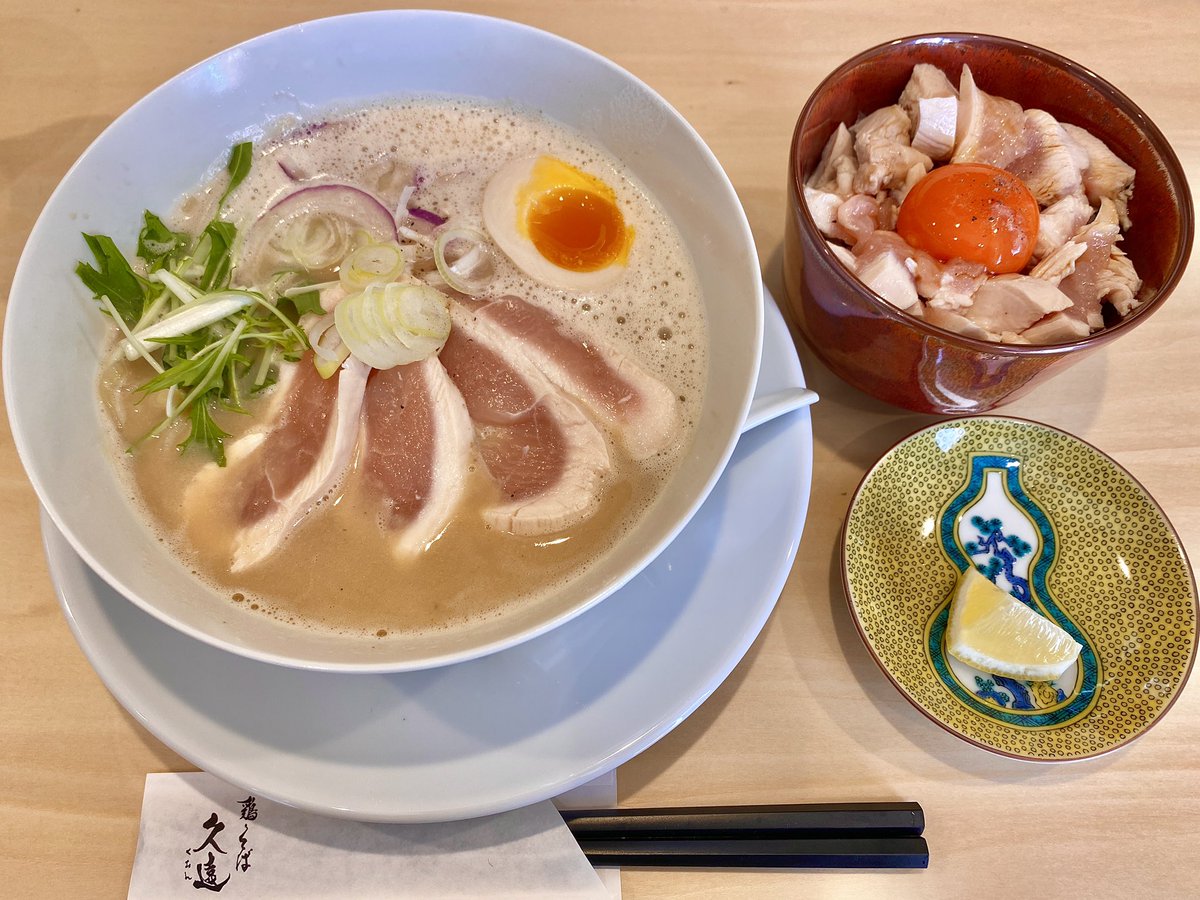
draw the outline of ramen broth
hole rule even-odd
[[[561,532],[522,537],[485,524],[479,510],[499,500],[499,489],[478,457],[473,455],[464,495],[442,535],[414,559],[397,558],[379,521],[379,501],[360,476],[361,448],[338,487],[267,558],[233,575],[229,567],[241,496],[223,496],[205,503],[187,502],[189,485],[211,461],[200,451],[176,451],[187,427],[180,424],[128,454],[121,451],[154,427],[164,414],[161,394],[144,398],[134,390],[153,373],[143,360],[128,362],[115,352],[100,374],[101,398],[134,500],[187,566],[237,606],[310,627],[377,636],[440,629],[503,612],[511,604],[534,601],[554,591],[600,559],[651,505],[688,443],[700,407],[707,366],[707,332],[695,269],[675,227],[621,163],[580,135],[537,114],[465,101],[424,100],[360,109],[319,124],[280,124],[258,144],[251,173],[230,197],[225,214],[244,233],[298,178],[356,184],[394,205],[406,182],[420,181],[413,203],[482,230],[481,197],[492,173],[512,158],[548,153],[599,176],[616,189],[621,212],[636,234],[626,273],[615,284],[595,291],[565,291],[534,282],[494,248],[495,278],[486,291],[488,298],[511,294],[552,312],[568,327],[582,326],[609,346],[629,355],[674,392],[682,430],[670,447],[648,459],[633,461],[618,435],[603,429],[612,466],[601,482],[601,502],[595,514]],[[172,220],[175,228],[198,230],[213,210],[224,181],[220,176],[181,202]],[[273,398],[270,390],[246,405],[250,415],[225,414],[218,423],[231,434],[227,446],[270,414]]]

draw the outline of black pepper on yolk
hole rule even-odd
[[[523,185],[516,202],[519,215],[518,228],[544,258],[556,266],[575,272],[592,272],[616,263],[625,265],[634,230],[626,225],[613,190],[602,181],[554,157],[542,156],[532,166],[529,180]]]
[[[925,251],[942,261],[958,258],[981,264],[993,274],[1021,272],[1031,258],[1038,234],[1039,210],[1036,200],[1018,177],[1004,170],[986,164],[960,163],[936,168],[918,182],[904,199],[897,218],[896,231],[912,247]]]

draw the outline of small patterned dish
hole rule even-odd
[[[1141,736],[1166,713],[1184,686],[1197,652],[1197,593],[1195,579],[1177,535],[1157,504],[1131,475],[1100,451],[1064,432],[1030,421],[981,415],[923,428],[894,447],[866,474],[852,502],[843,532],[843,579],[852,615],[868,650],[905,697],[940,726],[978,747],[1017,759],[1052,762],[1090,758],[1118,748]],[[1019,681],[972,668],[944,653],[948,606],[959,575],[972,564],[1013,595],[1070,632],[1084,647],[1077,662],[1055,682]]]

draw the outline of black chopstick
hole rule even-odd
[[[920,836],[924,828],[924,814],[919,804],[910,802],[888,803],[785,804],[756,806],[725,806],[625,809],[562,810],[561,815],[576,838],[601,839],[627,839],[642,837],[668,839],[713,838],[793,838],[853,836]]]
[[[656,867],[837,868],[927,868],[929,846],[921,835],[925,826],[923,810],[917,802],[889,803],[786,804],[759,806],[745,806],[561,810],[561,815],[587,857],[594,865]]]
[[[675,840],[654,839],[606,840],[580,839],[578,843],[590,863],[596,866],[694,868],[884,868],[908,869],[928,867],[928,847],[924,838],[917,836],[808,838],[792,839],[731,838]]]

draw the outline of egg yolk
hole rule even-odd
[[[927,252],[941,261],[957,258],[979,263],[994,274],[1020,272],[1030,260],[1037,238],[1039,219],[1038,203],[1018,176],[986,164],[960,163],[936,168],[915,184],[902,203],[896,223],[896,231],[910,246]]]
[[[595,271],[626,260],[632,235],[617,204],[615,193],[603,182],[554,157],[542,157],[536,163],[517,206],[524,210],[523,231],[540,254],[552,263],[564,269],[577,272]]]

